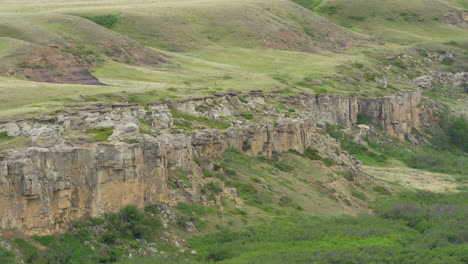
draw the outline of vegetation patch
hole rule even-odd
[[[107,142],[112,134],[114,130],[114,128],[100,127],[102,128],[94,128],[86,131],[87,134],[94,134],[91,139],[96,142]]]
[[[48,246],[55,242],[55,238],[52,236],[43,236],[33,235],[31,238],[35,240],[37,242],[45,246]]]
[[[199,254],[194,258],[204,264],[214,260],[230,263],[382,263],[383,258],[388,263],[410,263],[425,263],[437,259],[444,263],[463,263],[467,246],[463,231],[466,225],[467,213],[466,208],[467,204],[466,193],[455,194],[403,193],[396,199],[382,201],[375,205],[377,216],[341,217],[327,218],[300,216],[278,218],[240,231],[226,229],[218,233],[192,237],[188,242]]]
[[[176,168],[170,171],[168,184],[173,188],[178,188],[177,182],[181,180],[183,184],[189,188],[191,188],[193,187],[188,171],[183,169],[179,167],[176,167]]]
[[[349,153],[362,161],[367,164],[384,165],[389,157],[371,150],[367,147],[354,141],[352,136],[342,131],[340,127],[328,124],[327,125],[326,130],[330,136],[340,141],[342,149],[348,151]]]
[[[384,195],[391,195],[391,192],[386,188],[382,186],[376,186],[372,188],[374,189],[373,190],[379,194]]]
[[[174,119],[181,119],[184,121],[175,121],[174,123],[175,125],[185,129],[190,129],[192,122],[197,122],[211,128],[223,129],[227,129],[231,125],[229,123],[220,121],[213,121],[205,117],[194,116],[189,114],[187,114],[180,112],[173,108],[171,108],[171,112]]]
[[[0,132],[0,142],[6,141],[10,140],[15,138],[11,136],[10,135],[9,137],[7,132]]]
[[[371,147],[381,152],[386,157],[392,157],[406,163],[409,167],[437,172],[466,175],[468,172],[468,163],[465,155],[468,151],[468,123],[466,117],[450,115],[444,111],[438,114],[439,118],[439,126],[425,132],[431,136],[426,138],[431,144],[415,150],[408,144],[400,143],[387,137],[379,139],[366,139]],[[364,156],[359,154],[355,156],[361,160]],[[356,151],[350,152],[352,154],[357,153]]]
[[[243,112],[242,111],[241,116],[248,120],[252,120],[253,118],[253,114],[249,112]]]
[[[82,16],[82,17],[91,21],[97,24],[107,28],[109,29],[113,29],[120,21],[120,16],[117,14],[105,14],[107,15],[103,15],[89,16],[91,15],[86,16]]]
[[[361,113],[360,112],[357,116],[357,123],[360,124],[371,125],[372,123],[372,117],[368,115]]]
[[[62,49],[63,52],[68,53],[73,55],[77,61],[79,63],[83,65],[91,65],[104,62],[104,60],[101,56],[100,54],[95,51],[90,49],[84,45],[78,44],[80,45],[72,46],[67,46]]]
[[[0,263],[7,264],[15,264],[15,255],[12,251],[0,248]]]

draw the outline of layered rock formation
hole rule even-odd
[[[301,151],[312,145],[322,156],[334,159],[339,165],[356,172],[360,172],[360,163],[340,149],[339,143],[325,133],[324,122],[351,128],[357,126],[358,114],[368,115],[390,135],[403,139],[413,129],[421,129],[431,114],[422,106],[420,93],[408,92],[385,98],[352,98],[336,96],[311,96],[305,95],[290,97],[267,95],[257,91],[246,95],[234,92],[201,98],[177,100],[166,103],[154,103],[149,105],[147,110],[137,105],[98,105],[82,107],[75,106],[54,116],[0,123],[0,132],[5,131],[11,136],[31,137],[33,146],[27,149],[11,151],[0,160],[0,228],[17,228],[27,233],[45,234],[63,230],[69,222],[87,216],[100,216],[107,212],[115,211],[128,204],[145,205],[163,201],[169,203],[184,201],[206,203],[206,198],[197,194],[197,189],[211,179],[203,179],[201,169],[195,158],[209,162],[229,148],[236,148],[252,156],[260,155],[270,157],[276,153],[292,149]],[[178,130],[172,115],[175,111],[206,118],[213,121],[223,121],[231,126],[226,129],[199,128],[188,131]],[[193,188],[169,188],[170,170],[174,165],[190,172]],[[103,127],[114,128],[109,142],[98,143],[87,141],[84,131]],[[142,123],[151,124],[150,131],[141,130]],[[235,195],[236,191],[225,187],[225,195]],[[241,118],[248,111],[254,114],[254,118]]]

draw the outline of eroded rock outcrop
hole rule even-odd
[[[413,129],[421,129],[425,123],[423,119],[430,115],[421,102],[421,95],[416,92],[407,92],[383,98],[353,98],[327,95],[323,96],[312,96],[306,95],[287,97],[266,94],[256,91],[246,95],[234,92],[193,99],[175,100],[167,104],[159,103],[149,104],[148,110],[136,105],[113,105],[99,104],[83,107],[77,110],[66,110],[53,116],[0,123],[0,131],[5,131],[12,136],[23,136],[32,138],[33,148],[11,151],[0,162],[0,228],[17,228],[27,233],[45,234],[63,230],[69,222],[86,216],[100,216],[106,212],[115,211],[128,204],[135,204],[140,207],[157,202],[174,203],[180,201],[207,203],[206,199],[195,191],[208,180],[203,178],[201,169],[194,159],[210,160],[220,155],[229,148],[236,148],[249,155],[271,157],[276,153],[293,149],[300,152],[312,145],[322,157],[332,158],[339,165],[356,172],[360,172],[360,163],[341,149],[338,141],[326,135],[324,122],[351,128],[357,126],[359,114],[366,114],[387,133],[401,139]],[[175,128],[171,109],[215,121],[222,121],[231,124],[227,129],[202,128],[182,133]],[[96,143],[79,139],[73,141],[64,135],[71,131],[81,132],[100,127],[114,127],[109,143]],[[168,188],[170,169],[175,166],[188,170],[194,183],[192,188]],[[253,120],[238,118],[247,111],[257,111]],[[139,128],[142,123],[151,124],[150,131],[145,132]],[[235,196],[236,190],[224,189],[225,194]]]

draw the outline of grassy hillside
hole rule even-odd
[[[455,49],[458,63],[463,65],[463,46],[456,47],[442,43],[466,43],[466,29],[463,23],[452,25],[425,18],[438,15],[448,10],[461,11],[443,2],[437,2],[436,8],[416,0],[407,5],[410,11],[425,17],[424,21],[407,19],[399,3],[386,1],[386,5],[376,5],[369,2],[352,5],[345,1],[329,1],[325,2],[302,0],[297,2],[316,12],[312,12],[288,0],[256,1],[198,0],[178,1],[68,1],[64,3],[57,1],[0,1],[0,32],[4,40],[0,47],[0,71],[5,89],[14,84],[15,92],[6,94],[0,116],[4,117],[52,111],[60,104],[85,102],[84,97],[99,101],[128,100],[131,96],[150,92],[159,94],[148,99],[155,100],[159,98],[209,94],[217,91],[261,89],[267,91],[288,90],[292,93],[330,93],[366,96],[380,96],[411,88],[410,79],[431,71],[460,69],[460,65],[447,66],[437,63],[425,63],[425,58],[405,44],[419,44],[423,50]],[[95,88],[77,84],[81,78],[71,78],[77,73],[76,69],[89,78],[88,84],[99,84]],[[416,58],[401,62],[381,59],[410,53]],[[37,84],[29,81],[49,81],[74,85],[48,84]],[[375,78],[388,80],[389,86],[383,88]],[[403,29],[392,34],[382,33],[394,27]],[[43,87],[29,94],[23,93],[31,87]],[[388,64],[397,63],[402,66],[386,70]],[[374,32],[386,45],[376,42]],[[394,38],[404,37],[404,41],[393,41]],[[386,17],[399,17],[394,21],[389,21]],[[65,59],[67,64],[57,64]],[[91,74],[99,80],[92,81]],[[355,16],[367,16],[363,20]],[[321,17],[331,19],[335,24]],[[353,24],[348,27],[344,22]],[[101,82],[108,86],[99,86]]]
[[[142,104],[163,99],[206,95],[229,90],[257,90],[295,95],[300,93],[317,94],[325,93],[367,97],[391,95],[399,91],[413,89],[412,78],[435,73],[468,71],[468,30],[466,1],[458,0],[236,0],[70,0],[0,0],[0,119],[18,119],[40,114],[50,114],[66,105],[99,102],[125,102]],[[202,189],[210,201],[222,190],[217,183],[238,189],[240,199],[224,198],[210,208],[195,204],[179,203],[171,208],[179,220],[161,227],[154,204],[143,211],[130,206],[117,213],[76,223],[63,235],[26,237],[18,233],[0,233],[0,240],[6,241],[17,251],[0,248],[0,263],[16,263],[19,255],[25,263],[283,263],[432,263],[436,257],[440,263],[466,263],[466,237],[462,231],[466,223],[466,119],[439,115],[439,127],[420,136],[430,143],[423,148],[380,135],[366,138],[367,146],[360,145],[338,127],[328,126],[327,133],[341,142],[341,148],[362,161],[366,172],[373,176],[364,180],[327,159],[311,159],[297,152],[285,152],[281,160],[251,158],[231,148],[213,162],[217,168],[203,170],[204,177],[214,181]],[[423,94],[441,102],[451,112],[467,115],[467,95],[462,88],[434,82],[434,89]],[[0,134],[0,150],[30,146],[29,139]],[[131,259],[124,257],[149,248],[157,249],[157,256]],[[186,221],[194,222],[197,236],[185,228]],[[175,167],[173,177],[183,177],[187,172]],[[432,191],[437,193],[418,192],[414,190]],[[369,213],[373,215],[349,217]]]
[[[379,1],[371,1],[359,0],[355,1],[335,0],[326,1],[306,0],[294,0],[295,2],[324,16],[342,26],[356,31],[376,36],[383,41],[404,44],[411,44],[432,41],[440,41],[458,39],[466,39],[467,22],[463,10],[450,3],[458,3],[456,1],[449,3],[442,0],[419,0],[405,1],[401,0]]]

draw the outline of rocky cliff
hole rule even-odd
[[[212,166],[211,160],[230,148],[236,148],[249,155],[271,157],[280,152],[293,149],[301,152],[310,145],[319,151],[320,156],[334,159],[338,165],[360,174],[360,163],[341,149],[338,141],[326,135],[324,123],[329,123],[349,128],[356,128],[359,114],[369,116],[374,124],[390,135],[402,139],[414,129],[421,129],[430,122],[431,112],[424,108],[419,92],[406,92],[393,96],[381,98],[353,98],[327,95],[319,96],[302,95],[296,96],[282,96],[253,91],[248,94],[229,92],[201,98],[194,98],[149,104],[146,109],[137,105],[113,105],[99,104],[88,106],[72,106],[48,116],[0,123],[0,130],[14,137],[28,137],[32,140],[29,148],[9,150],[0,156],[0,228],[17,228],[29,234],[43,234],[61,231],[70,221],[89,216],[100,216],[106,212],[115,211],[128,204],[145,205],[162,201],[170,204],[180,201],[210,203],[197,190],[211,179],[203,179],[201,166]],[[169,187],[173,167],[179,167],[188,171],[194,187],[188,188],[183,182],[174,180],[178,188]],[[95,143],[88,132],[108,127],[109,134],[108,141]],[[236,189],[224,188],[223,195],[236,196]]]

